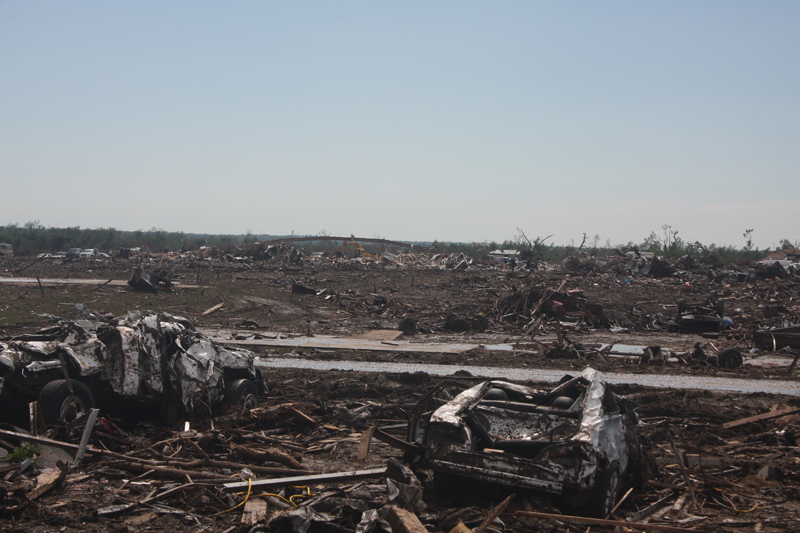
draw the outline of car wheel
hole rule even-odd
[[[66,380],[55,380],[46,384],[38,396],[38,404],[47,425],[55,425],[63,417],[65,424],[74,421],[94,408],[94,403],[92,395],[88,388],[81,381],[71,380],[73,395],[72,402],[68,402],[70,393]]]
[[[483,314],[477,314],[472,320],[472,325],[474,330],[480,332],[485,332],[489,327],[490,323],[488,317]]]
[[[403,332],[406,335],[412,335],[416,334],[417,330],[417,321],[410,317],[406,317],[400,321],[399,326],[399,330]]]
[[[721,352],[718,357],[718,366],[729,369],[735,369],[741,367],[743,363],[743,356],[739,351],[733,348],[729,348]]]
[[[585,506],[586,513],[597,518],[606,518],[616,504],[618,499],[621,486],[621,476],[618,463],[612,463],[605,471],[596,473],[596,480],[590,496]]]
[[[444,328],[454,332],[466,332],[470,331],[471,325],[469,321],[463,318],[457,317],[447,322]]]
[[[239,410],[252,409],[257,408],[259,404],[257,387],[250,379],[240,379],[235,381],[231,384],[226,392],[226,402],[228,406],[231,406]]]

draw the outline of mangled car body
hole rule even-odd
[[[38,400],[47,423],[53,423],[71,408],[73,417],[97,403],[106,408],[146,408],[166,421],[173,421],[180,416],[192,417],[212,414],[229,403],[253,404],[261,392],[266,392],[262,372],[254,367],[255,354],[247,350],[223,348],[196,332],[189,320],[164,313],[137,311],[118,318],[106,318],[86,312],[76,321],[61,320],[57,326],[29,335],[23,335],[0,343],[0,399],[4,402]]]
[[[712,291],[705,302],[694,304],[689,303],[682,299],[677,300],[678,314],[673,324],[670,325],[670,331],[676,331],[684,333],[701,332],[714,332],[721,331],[725,328],[724,317],[724,299],[718,296],[716,291]]]
[[[765,350],[776,351],[784,347],[788,347],[796,349],[800,347],[800,326],[794,325],[779,328],[775,327],[766,329],[759,329],[754,332],[753,337],[754,343],[757,347]]]
[[[523,489],[551,497],[559,498],[589,514],[605,517],[613,506],[623,486],[639,480],[635,479],[643,470],[644,455],[637,417],[632,404],[616,395],[597,371],[588,368],[576,377],[566,377],[559,386],[548,392],[500,381],[488,381],[465,390],[449,401],[437,399],[435,390],[420,402],[409,427],[409,439],[425,447],[425,462],[435,471],[435,476],[457,481],[462,478]]]

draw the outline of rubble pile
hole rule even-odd
[[[764,532],[795,530],[800,490],[800,402],[793,396],[666,389],[681,378],[749,390],[750,384],[778,384],[791,394],[800,368],[800,280],[794,268],[721,264],[710,254],[670,261],[625,252],[606,259],[575,252],[559,263],[481,262],[459,254],[395,253],[348,258],[337,252],[305,256],[285,244],[222,251],[209,249],[191,254],[139,254],[96,262],[28,261],[12,257],[0,281],[0,511],[12,530],[112,530],[369,532],[386,531],[591,531],[632,530]],[[414,374],[371,374],[338,370],[343,363],[392,364]],[[515,371],[558,371],[562,384],[522,383]],[[59,320],[79,302],[77,318]],[[603,386],[595,371],[608,376]]]
[[[496,302],[494,309],[494,315],[498,321],[506,321],[515,322],[519,320],[529,320],[540,316],[544,316],[561,321],[585,322],[594,327],[600,327],[606,324],[602,304],[590,303],[579,288],[563,292],[549,288],[531,287],[516,292]]]
[[[290,531],[452,531],[456,526],[504,531],[575,531],[576,524],[602,528],[617,525],[639,530],[662,527],[678,532],[761,526],[760,531],[789,531],[794,529],[800,483],[800,407],[796,400],[761,411],[753,401],[732,405],[730,397],[623,389],[612,392],[594,371],[588,370],[554,388],[540,391],[504,382],[436,382],[424,374],[391,375],[375,379],[343,372],[313,383],[300,372],[274,375],[273,395],[252,409],[233,408],[215,418],[181,423],[173,430],[154,423],[85,417],[32,435],[18,428],[0,429],[1,458],[0,511],[6,519],[51,525],[97,531],[128,527],[249,531],[256,527]],[[613,463],[598,463],[592,453],[570,462],[551,455],[560,468],[545,470],[529,467],[544,458],[525,450],[559,448],[572,437],[590,447],[613,446]],[[588,493],[612,494],[613,498],[587,500],[602,506],[583,509],[577,502],[585,491],[559,488],[584,467],[622,475],[618,485],[588,485]],[[594,433],[595,421],[615,405],[628,414],[626,432]],[[480,453],[445,447],[445,426],[453,424],[477,440]],[[504,461],[519,474],[509,487],[498,469]],[[374,387],[382,399],[366,401],[358,391]],[[529,433],[528,441],[512,438],[520,431]],[[545,485],[536,480],[543,474],[552,480]],[[583,480],[606,479],[596,474]]]

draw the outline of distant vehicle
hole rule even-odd
[[[71,248],[66,252],[65,257],[69,259],[72,258],[78,258],[82,250],[83,249],[77,248]]]
[[[379,255],[368,253],[360,243],[356,242],[351,235],[351,241],[343,241],[342,254],[346,256],[348,247],[350,247],[355,250],[355,257],[360,257],[373,259],[377,259]]]
[[[79,259],[86,260],[95,259],[99,256],[100,252],[96,247],[92,249],[86,249],[82,250],[79,254]]]
[[[65,258],[68,252],[60,251],[55,253],[54,256],[56,258]]]
[[[37,259],[49,258],[53,258],[54,257],[52,254],[48,253],[41,253],[36,256]]]
[[[11,244],[4,243],[0,243],[0,255],[11,256],[13,256],[13,249]]]
[[[100,252],[97,257],[101,259],[107,259],[111,257],[110,255],[106,253]]]

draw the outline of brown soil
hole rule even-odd
[[[734,318],[737,326],[712,342],[716,347],[749,350],[752,328],[798,320],[798,282],[793,279],[713,284],[701,271],[680,279],[634,278],[630,284],[617,273],[566,271],[513,272],[488,266],[461,271],[352,262],[290,266],[267,263],[235,263],[159,260],[144,264],[149,271],[162,272],[181,284],[174,290],[149,294],[118,286],[0,284],[0,336],[11,336],[50,325],[50,316],[75,317],[74,304],[83,304],[95,311],[119,316],[129,309],[152,309],[184,316],[201,328],[232,328],[246,335],[256,332],[351,336],[375,329],[396,329],[402,317],[410,316],[433,329],[431,334],[419,333],[412,340],[485,344],[519,341],[527,321],[499,321],[495,311],[498,300],[531,287],[577,289],[589,300],[624,316],[630,333],[612,333],[607,329],[563,330],[569,340],[589,346],[611,342],[666,346],[680,353],[700,341],[710,351],[709,341],[696,334],[667,333],[666,328],[647,329],[656,313],[674,318],[676,300],[701,301],[714,289],[726,299],[726,314]],[[686,514],[675,516],[669,525],[713,531],[792,531],[798,515],[800,415],[793,414],[723,430],[720,424],[784,407],[800,407],[799,399],[766,395],[655,390],[627,384],[616,390],[636,404],[657,458],[672,455],[671,435],[680,451],[725,461],[717,465],[688,467],[698,506],[685,508],[700,520],[677,521]],[[202,458],[211,452],[194,445],[215,429],[221,441],[215,459],[255,465],[282,466],[272,462],[249,463],[231,452],[233,445],[283,451],[297,458],[307,470],[333,472],[382,466],[402,452],[376,441],[366,462],[355,459],[361,436],[334,417],[336,408],[363,409],[363,424],[380,426],[402,439],[408,409],[439,379],[421,374],[363,374],[351,372],[313,372],[284,369],[271,371],[269,379],[273,395],[262,402],[264,409],[288,404],[314,419],[313,427],[284,414],[235,416],[192,422],[193,433],[182,435],[151,423],[114,420],[123,433],[111,437],[95,434],[92,446],[152,460]],[[247,531],[240,523],[242,508],[221,514],[245,495],[229,497],[213,486],[198,486],[159,502],[175,511],[173,515],[146,505],[112,517],[97,517],[96,510],[139,500],[164,483],[183,483],[151,473],[134,482],[112,458],[91,457],[60,486],[0,519],[2,531],[130,531],[134,530]],[[746,365],[730,372],[699,364],[641,364],[638,358],[606,360],[589,354],[580,359],[548,357],[524,338],[522,353],[473,350],[464,354],[436,354],[294,350],[298,355],[328,359],[355,359],[468,365],[549,367],[572,372],[589,365],[599,370],[714,375],[722,373],[738,377],[796,379],[785,367]],[[92,279],[128,279],[134,262],[119,259],[94,263],[17,260],[4,262],[4,277]],[[375,481],[328,484],[337,493],[329,498],[331,523],[313,525],[310,531],[354,531],[361,510],[382,506],[386,496]],[[477,526],[482,516],[505,495],[491,491],[442,502],[426,495],[428,509],[417,514],[431,531],[448,530],[453,526],[447,515],[457,511],[470,528]],[[677,466],[661,464],[644,490],[634,491],[620,507],[620,516],[631,514],[666,496],[677,498],[686,491],[686,481]],[[544,519],[513,517],[513,510],[549,511],[559,505],[520,495],[500,518],[510,530],[585,531],[587,526],[570,526]],[[482,313],[490,319],[487,332],[454,333],[443,329],[450,313],[470,319]],[[546,321],[536,340],[550,346],[557,338],[553,321]],[[289,428],[271,447],[255,432]],[[291,293],[292,283],[326,291],[316,296]],[[237,476],[239,470],[202,467],[197,471]],[[79,434],[58,436],[76,443]],[[201,314],[221,302],[223,307],[206,315]],[[777,316],[765,309],[784,308]],[[286,350],[261,350],[262,355]],[[465,376],[464,385],[478,382]],[[328,490],[315,484],[313,492]]]

